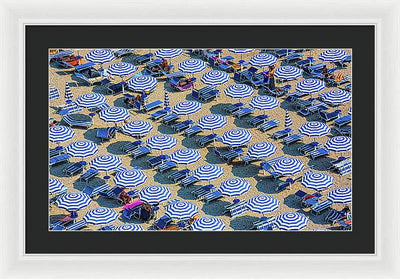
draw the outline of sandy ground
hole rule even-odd
[[[206,163],[217,164],[223,167],[225,171],[224,175],[212,183],[217,186],[227,178],[238,177],[247,179],[251,184],[250,190],[240,198],[247,199],[259,194],[265,194],[272,195],[280,201],[280,208],[270,215],[277,215],[281,213],[293,211],[304,213],[309,219],[309,224],[305,230],[324,230],[332,227],[324,221],[327,212],[315,217],[306,209],[301,209],[300,204],[293,194],[300,189],[312,194],[313,190],[307,189],[298,182],[292,185],[290,189],[279,193],[274,190],[279,182],[265,177],[260,167],[260,163],[256,162],[246,166],[239,161],[229,165],[217,158],[210,148],[201,148],[194,142],[198,137],[208,134],[208,130],[187,140],[182,134],[175,134],[170,127],[155,122],[153,130],[144,138],[161,133],[173,135],[178,140],[178,144],[172,149],[164,152],[169,153],[181,148],[191,148],[199,150],[202,156],[201,160],[189,166],[192,170]],[[261,215],[250,211],[233,219],[222,214],[223,207],[231,202],[234,198],[226,197],[208,204],[195,200],[191,192],[199,186],[192,186],[185,189],[167,179],[170,172],[159,174],[147,166],[147,161],[151,156],[159,155],[160,151],[154,151],[151,155],[134,160],[120,151],[120,146],[135,139],[119,133],[116,139],[103,143],[96,139],[96,128],[105,127],[111,125],[101,121],[96,114],[94,118],[94,125],[87,130],[74,129],[76,134],[73,140],[61,144],[65,146],[75,140],[89,140],[99,144],[99,152],[95,155],[112,154],[120,156],[124,167],[137,166],[141,167],[148,177],[146,183],[138,189],[150,185],[159,184],[168,186],[172,193],[171,199],[178,199],[190,201],[198,206],[200,216],[210,215],[219,217],[226,223],[226,230],[247,230]],[[216,132],[220,134],[235,127],[250,129],[253,136],[251,143],[263,141],[272,141],[278,147],[278,151],[271,157],[290,156],[302,160],[308,169],[327,172],[334,177],[334,186],[322,192],[325,196],[332,189],[344,186],[351,186],[351,175],[342,176],[327,170],[330,161],[340,156],[351,156],[350,152],[339,154],[332,153],[327,157],[315,160],[311,160],[307,157],[300,155],[296,150],[300,144],[293,144],[285,148],[280,141],[273,141],[269,136],[274,132],[282,128],[284,123],[285,109],[288,109],[293,122],[293,129],[297,130],[301,125],[308,121],[317,120],[317,116],[305,119],[299,115],[286,104],[282,102],[280,107],[267,112],[271,119],[278,119],[281,123],[280,127],[264,133],[248,125],[246,117],[239,120],[223,112],[222,108],[235,101],[222,93],[218,99],[207,103],[202,103],[202,110],[189,117],[194,120],[211,113],[226,114],[229,124]],[[59,89],[61,97],[50,102],[49,116],[60,122],[61,116],[55,113],[55,108],[64,104],[64,95],[65,82],[69,82],[74,98],[89,92],[106,93],[104,88],[97,85],[93,86],[77,85],[72,74],[72,70],[59,69],[50,64],[49,69],[49,84]],[[150,96],[150,101],[164,100],[164,89],[169,91],[170,102],[172,106],[183,100],[192,100],[191,91],[181,92],[175,92],[170,89],[164,79],[159,79],[156,89]],[[59,179],[67,186],[69,192],[77,192],[82,190],[86,184],[78,181],[79,175],[67,178],[61,171],[67,166],[64,164],[50,168],[50,177]],[[113,200],[97,197],[87,208],[80,210],[78,220],[89,210],[98,207],[108,207],[120,211],[122,206]],[[114,96],[106,95],[108,104],[112,106],[124,106],[122,94]],[[49,210],[50,219],[54,220],[68,213],[54,205]],[[132,109],[130,121],[138,119],[149,120],[150,113],[138,113]],[[207,69],[201,73],[195,74],[197,79],[196,88],[204,86],[200,80],[202,73],[212,70],[208,63]],[[176,65],[180,62],[191,57],[186,53],[172,60],[172,64]],[[229,74],[233,77],[225,84],[218,87],[221,92],[228,86],[234,84],[233,74]],[[89,181],[89,185],[99,185],[105,183],[100,177]],[[105,67],[117,61],[132,62],[132,56],[106,63]],[[323,49],[316,49],[311,51],[312,57],[318,57]],[[345,114],[352,104],[348,103],[339,107]],[[237,61],[241,54],[232,54],[226,49],[222,55],[233,55]],[[337,71],[346,74],[351,74],[351,64],[345,69]],[[242,55],[247,62],[258,50],[252,53]],[[120,218],[111,224],[118,225],[123,224],[126,220]],[[148,49],[137,49],[135,54],[148,53]],[[323,144],[332,134],[317,139]],[[295,84],[304,78],[300,78],[290,82],[293,91]],[[164,215],[164,206],[162,206],[156,217]],[[256,90],[254,96],[266,94],[261,90]],[[147,229],[154,221],[141,224]],[[86,228],[92,230],[101,227],[91,225]],[[314,139],[305,137],[302,142],[310,142]],[[88,49],[79,50],[80,55],[86,54]],[[245,103],[250,103],[251,98],[242,99]],[[344,205],[333,205],[334,208],[341,209]],[[329,91],[336,88],[325,88],[322,92]],[[262,111],[256,111],[254,115],[262,114]],[[54,148],[56,144],[50,142],[50,147]],[[131,220],[127,222],[140,223],[136,220]],[[346,53],[351,54],[351,50],[347,48]],[[88,163],[95,156],[87,158]],[[144,66],[140,66],[137,72],[141,71]],[[204,181],[196,185],[206,185]],[[306,52],[304,56],[309,56],[310,52]],[[327,67],[335,67],[332,63]],[[330,108],[331,112],[338,108]],[[278,99],[283,102],[284,97]],[[221,142],[216,146],[223,146]],[[109,182],[113,186],[113,180]]]

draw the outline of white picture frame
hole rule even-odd
[[[0,239],[1,246],[0,261],[0,278],[66,278],[71,276],[97,278],[132,276],[145,276],[170,278],[240,278],[266,278],[314,277],[333,278],[400,278],[399,227],[398,175],[400,150],[398,140],[400,133],[396,119],[398,115],[396,107],[400,100],[398,79],[400,75],[400,43],[399,39],[400,15],[400,2],[393,0],[379,2],[371,0],[323,1],[250,1],[230,0],[214,1],[206,0],[189,2],[177,0],[161,1],[75,1],[61,2],[41,0],[32,1],[22,0],[18,1],[1,1],[0,12],[2,41],[0,45],[2,55],[0,72],[2,108],[0,112],[4,134],[0,139],[2,148],[0,197],[2,201]],[[255,24],[284,25],[289,24],[310,25],[314,24],[333,25],[376,25],[376,142],[376,253],[372,255],[97,255],[25,255],[24,250],[24,175],[25,92],[24,73],[24,26],[30,24],[43,25],[66,24],[240,24],[246,25]]]

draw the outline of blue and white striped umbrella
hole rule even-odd
[[[203,129],[208,130],[212,130],[221,128],[227,124],[227,119],[226,117],[219,114],[210,114],[202,117],[198,120],[198,126]]]
[[[132,75],[137,69],[133,64],[122,62],[118,62],[113,64],[108,67],[107,71],[110,75],[123,77],[126,76]]]
[[[331,187],[333,184],[333,178],[329,175],[325,173],[319,172],[312,172],[312,171],[304,174],[301,184],[307,188],[313,189],[318,191]]]
[[[168,187],[163,186],[159,185],[152,185],[144,188],[139,192],[139,198],[144,201],[149,203],[150,204],[157,204],[167,200],[171,195],[171,193]]]
[[[146,121],[142,120],[137,120],[127,123],[121,127],[122,132],[129,135],[133,136],[137,136],[144,135],[150,132],[153,128],[152,124]]]
[[[201,103],[194,101],[184,101],[177,104],[173,107],[173,112],[179,115],[187,115],[192,114],[199,111],[201,108]]]
[[[261,53],[252,57],[249,62],[250,62],[251,65],[264,68],[264,67],[269,66],[275,65],[277,61],[277,57],[267,53]]]
[[[53,87],[49,87],[49,100],[53,100],[59,98],[60,96],[60,94],[57,88]]]
[[[127,170],[120,172],[118,172],[114,179],[115,183],[120,186],[128,188],[131,187],[136,187],[141,185],[147,180],[147,176],[146,175],[143,171],[136,169],[129,169],[131,170]]]
[[[167,205],[165,212],[165,214],[174,219],[188,219],[194,217],[198,212],[198,207],[195,205],[189,202],[183,201],[179,201],[177,202],[171,203]]]
[[[62,191],[65,187],[65,185],[60,181],[56,179],[49,178],[49,193],[51,194],[56,193]]]
[[[164,108],[169,108],[170,105],[169,94],[167,90],[165,90],[164,95]]]
[[[224,169],[221,167],[217,165],[211,164],[206,164],[199,167],[194,171],[193,176],[198,179],[200,180],[204,180],[208,181],[216,179],[220,177],[224,174]]]
[[[112,51],[104,49],[96,49],[91,51],[85,56],[86,60],[94,63],[101,64],[109,62],[115,59],[115,57]]]
[[[73,138],[75,134],[75,133],[71,128],[64,126],[60,126],[62,125],[58,126],[54,126],[49,128],[49,140],[53,142],[61,142],[69,140]]]
[[[245,84],[235,84],[228,86],[224,91],[226,95],[232,98],[245,98],[249,97],[254,93],[254,89],[252,87]]]
[[[284,158],[272,165],[272,168],[275,172],[285,176],[286,175],[293,175],[303,170],[304,169],[304,165],[299,159],[293,158]]]
[[[98,145],[91,141],[75,141],[66,147],[66,153],[70,155],[76,157],[80,157],[82,158],[91,156],[98,152]]]
[[[352,113],[352,108],[351,106],[348,110],[348,114],[351,115]]]
[[[296,67],[292,66],[281,66],[275,71],[274,76],[279,79],[284,80],[291,80],[296,79],[302,76],[303,72],[302,70]]]
[[[272,196],[264,195],[258,195],[249,199],[247,203],[247,207],[252,211],[258,213],[264,214],[265,213],[274,211],[279,208],[280,203],[281,202]]]
[[[84,215],[83,220],[85,220],[87,224],[100,225],[107,224],[114,221],[118,218],[118,214],[115,210],[108,208],[96,208],[89,211]]]
[[[349,187],[343,187],[330,191],[328,194],[328,200],[330,200],[334,203],[351,203],[352,201],[352,189]]]
[[[280,103],[276,98],[269,96],[257,96],[251,99],[250,106],[257,109],[266,110],[277,108],[280,104]]]
[[[156,150],[164,150],[173,148],[177,143],[177,140],[173,137],[164,134],[160,134],[158,135],[153,136],[149,138],[148,138],[146,142],[149,147]]]
[[[128,81],[128,88],[132,90],[132,91],[143,92],[148,91],[146,90],[153,91],[157,84],[157,82],[156,78],[153,77],[148,75],[143,75],[145,76],[138,76],[134,77]]]
[[[277,151],[277,147],[272,143],[268,142],[259,142],[251,145],[248,149],[247,155],[253,158],[257,158],[262,159],[268,157],[272,155]]]
[[[129,110],[126,109],[121,107],[110,107],[99,112],[99,118],[104,121],[107,122],[112,122],[114,123],[121,122],[128,119],[130,117],[130,113]]]
[[[170,157],[171,161],[172,161],[178,164],[191,164],[197,162],[201,157],[199,151],[192,149],[184,148],[186,149],[180,149],[172,153]]]
[[[228,179],[221,183],[220,188],[219,186],[219,191],[224,195],[232,197],[233,196],[239,196],[249,191],[251,185],[250,184],[246,179],[240,178],[235,177],[235,178]]]
[[[95,157],[90,163],[93,168],[98,170],[99,171],[107,171],[114,170],[120,166],[121,166],[122,162],[120,157],[113,155],[100,155],[102,156]]]
[[[285,127],[287,128],[291,126],[292,124],[293,126],[293,123],[288,111],[286,109],[285,116]]]
[[[311,121],[304,124],[299,128],[299,132],[307,136],[312,137],[316,137],[323,136],[329,133],[330,131],[330,127],[326,124],[322,122],[316,121]]]
[[[72,101],[73,97],[73,95],[69,85],[67,81],[65,85],[65,89],[64,96],[66,101]]]
[[[162,58],[169,59],[180,56],[183,52],[183,50],[181,49],[158,49],[155,53],[156,56]]]
[[[225,229],[225,225],[223,221],[220,218],[211,216],[205,216],[195,220],[191,225],[192,230],[195,231],[222,231]]]
[[[116,231],[144,231],[144,229],[142,225],[136,224],[124,224],[119,226],[114,229]]]
[[[284,213],[280,215],[277,217],[275,222],[279,229],[284,230],[286,230],[295,231],[304,229],[307,226],[308,222],[308,218],[302,214],[301,213],[293,212],[287,212],[289,213]]]
[[[325,147],[329,150],[335,152],[344,152],[352,149],[352,140],[350,137],[344,136],[337,136],[331,138],[325,143]]]
[[[222,135],[221,140],[223,143],[232,146],[239,146],[244,145],[249,143],[252,138],[252,135],[249,130],[245,129],[232,129],[227,131]]]
[[[88,108],[96,108],[105,103],[106,102],[106,98],[104,95],[96,93],[89,93],[79,96],[75,102],[78,106]]]
[[[91,199],[87,194],[80,192],[75,192],[73,193],[67,193],[62,195],[56,200],[55,204],[60,208],[65,209],[68,211],[76,211],[81,209],[89,205],[92,200]]]
[[[325,84],[322,80],[316,79],[306,79],[296,84],[296,89],[301,92],[308,94],[312,94],[320,91],[324,89],[325,88]]]
[[[197,59],[188,59],[178,64],[178,69],[183,72],[192,74],[200,72],[206,69],[206,64],[203,60]]]
[[[346,52],[340,49],[329,49],[320,54],[319,59],[329,62],[337,62],[342,60],[346,56]]]
[[[335,105],[337,105],[350,101],[352,97],[350,93],[347,91],[339,89],[338,89],[324,93],[319,94],[322,100],[328,103]]]
[[[243,54],[245,53],[249,53],[255,50],[253,49],[229,49],[230,52],[235,53]]]
[[[204,83],[208,85],[214,86],[221,85],[229,81],[229,74],[225,72],[217,70],[213,70],[202,75],[201,80]]]

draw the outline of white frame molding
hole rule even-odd
[[[399,230],[400,213],[398,178],[400,150],[398,140],[400,136],[397,108],[400,100],[399,80],[400,74],[400,2],[395,0],[378,1],[370,0],[322,1],[305,0],[253,1],[228,0],[214,1],[210,0],[194,1],[171,0],[165,1],[148,1],[96,0],[59,2],[44,0],[18,0],[12,1],[0,0],[0,30],[2,37],[0,47],[2,55],[0,72],[2,108],[0,114],[4,133],[0,140],[2,148],[0,197],[3,207],[0,214],[2,224],[0,228],[0,278],[66,278],[74,275],[78,277],[103,278],[110,276],[142,276],[180,278],[246,277],[273,278],[307,277],[340,278],[400,278]],[[24,28],[25,24],[106,24],[268,24],[274,25],[291,24],[361,25],[372,24],[376,26],[376,189],[376,255],[158,255],[25,255],[24,250],[24,199],[14,197],[24,197],[25,170],[24,153],[25,138],[24,61]]]

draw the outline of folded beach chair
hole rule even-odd
[[[192,125],[194,124],[194,121],[192,120],[185,120],[185,121],[177,123],[171,126],[174,130],[176,132],[180,132],[187,129]]]
[[[197,140],[197,143],[202,147],[203,147],[212,142],[214,142],[214,140],[218,138],[218,135],[214,133],[215,134],[211,134],[203,137]]]
[[[84,193],[90,196],[91,198],[96,196],[100,194],[99,193],[103,191],[104,192],[108,190],[110,186],[109,184],[102,184],[104,185],[97,186],[95,187],[87,185],[82,191]]]
[[[145,111],[146,112],[148,112],[149,111],[163,106],[164,103],[162,101],[158,100],[157,100],[155,101],[154,101],[150,103],[143,105],[141,109]]]
[[[271,137],[274,139],[278,139],[286,137],[290,135],[293,131],[291,128],[285,128],[285,129],[278,131],[274,133],[273,133]]]
[[[199,199],[208,194],[212,191],[216,189],[216,187],[214,185],[210,184],[205,186],[200,187],[195,190],[191,192],[197,199]]]
[[[134,58],[134,62],[138,64],[143,64],[150,61],[154,55],[153,53],[146,53],[148,54],[140,55],[139,55]]]
[[[200,180],[198,179],[193,176],[188,176],[184,178],[180,181],[180,185],[184,187],[187,187],[194,184]]]
[[[172,123],[179,119],[179,115],[175,114],[176,113],[172,113],[167,115],[162,118],[162,122],[167,125]]]
[[[330,113],[324,111],[320,111],[319,114],[319,118],[324,121],[327,122],[331,121],[340,117],[341,113],[341,110],[335,110],[334,112],[330,112]]]
[[[158,172],[162,173],[166,171],[170,170],[176,167],[177,165],[178,164],[172,161],[167,161],[165,162],[164,162],[158,165],[156,168]]]
[[[304,155],[305,155],[315,150],[321,146],[321,144],[317,142],[310,142],[312,143],[305,144],[299,147],[297,150]]]
[[[87,226],[87,224],[85,220],[81,220],[79,221],[74,223],[70,225],[65,228],[68,231],[76,231],[81,229]]]
[[[247,121],[252,127],[256,127],[265,122],[269,117],[268,115],[264,114],[263,115],[259,115],[252,118]]]
[[[49,163],[50,166],[52,166],[63,163],[68,162],[71,157],[69,154],[63,154],[55,156],[54,156],[50,158]]]
[[[352,118],[351,115],[347,115],[343,116],[334,120],[334,125],[338,127],[341,127],[350,123],[351,123]]]
[[[274,120],[270,120],[262,124],[258,127],[260,130],[264,132],[274,128],[278,126],[280,124],[279,120],[273,119]]]
[[[183,179],[189,175],[191,171],[188,169],[184,169],[175,172],[168,176],[169,179],[176,183],[177,182]]]
[[[293,134],[286,137],[282,139],[283,144],[287,145],[291,145],[290,144],[301,140],[304,136],[300,133],[296,134]]]
[[[344,165],[338,168],[337,169],[338,173],[343,176],[344,175],[350,174],[352,171],[352,166],[351,162],[349,162]]]
[[[215,190],[217,191],[211,192],[201,197],[200,200],[202,200],[207,204],[213,201],[215,201],[223,197],[223,195],[219,190]]]
[[[340,211],[333,209],[331,209],[331,210],[325,218],[325,220],[331,223],[332,225],[336,223],[345,219],[346,217],[346,211],[344,210],[340,210]]]
[[[225,110],[226,112],[231,114],[236,111],[242,108],[245,104],[240,102],[238,103],[232,104],[224,108],[224,112]]]
[[[49,157],[53,157],[59,155],[65,154],[66,153],[66,149],[62,146],[56,146],[58,147],[49,150]]]
[[[165,215],[159,218],[159,219],[154,222],[153,227],[158,230],[162,230],[166,229],[168,225],[172,222],[172,220],[169,216]]]
[[[137,158],[151,153],[151,149],[149,147],[145,146],[141,146],[136,149],[131,151],[129,154],[130,155],[135,159]]]
[[[319,215],[320,214],[324,211],[330,208],[330,207],[333,203],[333,202],[329,200],[326,200],[312,206],[311,209],[311,213],[315,215]]]
[[[98,170],[93,168],[89,168],[87,171],[82,174],[79,178],[79,180],[87,182],[91,179],[95,177],[99,172]]]
[[[117,128],[115,127],[109,127],[105,128],[97,128],[96,137],[101,139],[102,142],[106,140],[109,140],[116,137]]]
[[[252,163],[250,162],[254,162],[262,160],[261,158],[251,157],[247,155],[245,156],[241,156],[240,158],[246,165]]]
[[[310,152],[309,155],[313,160],[317,159],[317,158],[329,155],[329,150],[326,150],[328,149],[321,147],[323,148],[320,148]]]
[[[249,210],[247,206],[247,201],[243,200],[235,199],[232,204],[230,204],[224,207],[224,213],[229,215],[229,216],[233,218],[238,216],[248,211]]]
[[[151,117],[154,121],[159,119],[165,116],[169,113],[170,113],[171,110],[168,108],[164,108],[166,109],[162,109],[151,114]]]
[[[71,127],[79,127],[87,129],[88,128],[92,125],[93,125],[93,121],[92,119],[88,120],[80,120],[75,118],[74,115],[64,115],[62,119],[65,123]]]
[[[351,126],[347,126],[339,127],[334,126],[333,129],[339,133],[340,135],[345,136],[351,136],[352,132],[352,130]]]
[[[195,125],[191,127],[184,130],[184,135],[189,138],[189,137],[197,134],[201,132],[202,130],[199,126]]]
[[[83,161],[79,162],[73,163],[64,169],[63,172],[69,176],[72,176],[82,171],[87,164],[87,162]]]
[[[125,152],[125,153],[129,153],[136,149],[144,144],[145,143],[140,140],[136,140],[138,141],[131,142],[122,146],[121,145],[121,150]]]
[[[155,168],[157,166],[170,159],[169,155],[163,154],[152,158],[148,160],[148,163],[151,168]]]

